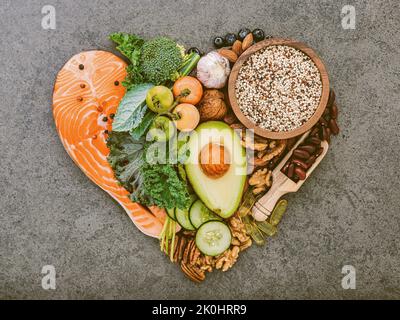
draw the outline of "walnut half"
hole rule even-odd
[[[259,194],[267,190],[267,188],[271,187],[272,183],[272,171],[267,168],[263,168],[265,169],[260,169],[254,172],[252,176],[250,177],[249,181],[249,185],[253,186],[254,187],[253,192],[255,194]]]

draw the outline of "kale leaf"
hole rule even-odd
[[[144,78],[140,70],[140,64],[141,50],[144,43],[144,40],[136,35],[124,33],[114,33],[110,35],[109,39],[117,44],[116,49],[129,59],[131,63],[127,68],[127,75],[123,83],[124,86],[129,90],[138,84],[144,82]]]
[[[110,153],[107,159],[115,173],[115,176],[122,186],[131,193],[130,197],[132,201],[138,202],[147,206],[156,205],[162,208],[174,208],[187,209],[190,204],[190,198],[187,184],[178,173],[175,165],[169,164],[152,164],[145,162],[145,151],[150,146],[143,139],[137,140],[132,137],[128,132],[116,132],[112,131],[109,135],[107,142]]]
[[[147,93],[154,85],[150,84],[143,83],[137,85],[131,90],[127,92],[121,101],[119,105],[112,125],[113,131],[126,132],[136,128],[140,125],[147,110],[146,102],[145,101]]]
[[[148,205],[156,205],[162,208],[166,208],[170,209],[176,207],[182,209],[188,208],[190,204],[190,198],[186,183],[181,180],[174,166],[170,164],[160,164],[152,165],[147,163],[141,166],[140,170],[142,177],[140,186],[136,191],[131,194],[131,200]]]
[[[124,188],[130,192],[133,192],[140,184],[141,177],[140,174],[140,168],[144,162],[143,160],[144,144],[143,140],[134,140],[128,132],[119,132],[111,131],[107,140],[107,145],[110,151],[109,155],[107,159],[114,172],[117,179]]]

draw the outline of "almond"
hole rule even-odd
[[[238,57],[238,56],[234,51],[227,49],[223,49],[225,48],[218,50],[218,53],[229,60],[230,62],[235,63],[237,61]]]
[[[242,50],[245,51],[250,47],[253,45],[253,37],[252,33],[249,33],[244,39],[242,45]]]
[[[241,55],[242,51],[242,42],[240,40],[236,40],[233,45],[232,47],[232,51],[233,51],[239,56]]]

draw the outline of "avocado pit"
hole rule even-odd
[[[226,174],[229,169],[230,165],[230,155],[224,146],[219,144],[213,143],[209,143],[202,148],[200,152],[199,157],[200,166],[204,174],[209,177],[215,179],[219,178]]]

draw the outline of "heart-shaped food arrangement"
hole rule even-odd
[[[71,58],[58,74],[54,89],[53,114],[60,138],[68,154],[87,176],[121,205],[138,228],[145,234],[159,239],[162,251],[174,262],[179,263],[183,272],[193,281],[200,282],[214,269],[229,270],[237,260],[239,253],[255,243],[262,246],[268,237],[276,235],[278,225],[287,207],[287,201],[280,198],[285,194],[297,191],[326,154],[331,136],[339,133],[337,122],[338,110],[324,65],[312,49],[301,43],[287,39],[265,38],[263,30],[242,29],[239,33],[215,38],[214,43],[217,49],[204,55],[196,47],[186,50],[170,38],[162,37],[146,40],[132,34],[118,33],[109,36],[117,45],[116,49],[128,59],[128,64],[112,53],[101,51],[89,51],[80,53]]]

